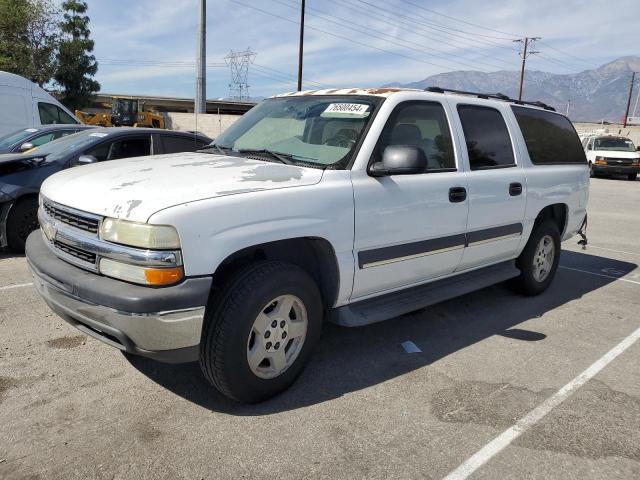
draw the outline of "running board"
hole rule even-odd
[[[518,276],[521,272],[515,265],[515,261],[509,261],[417,286],[333,309],[329,313],[329,321],[343,326],[354,327],[361,326],[386,320],[448,300],[507,280]]]

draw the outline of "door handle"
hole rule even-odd
[[[457,203],[465,201],[467,197],[467,190],[463,187],[451,187],[449,190],[449,201],[453,203]]]
[[[521,194],[523,189],[521,183],[516,182],[509,184],[509,194],[512,196],[517,196]]]

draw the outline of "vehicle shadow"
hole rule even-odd
[[[25,253],[19,253],[13,252],[7,249],[2,250],[1,248],[0,250],[0,260],[7,259],[19,258],[23,258],[25,257]]]
[[[549,290],[538,297],[525,297],[513,292],[504,285],[498,285],[381,323],[358,328],[344,328],[329,323],[325,327],[320,344],[304,372],[291,388],[274,398],[257,405],[244,405],[236,403],[219,394],[204,378],[197,363],[178,365],[165,365],[143,357],[126,356],[135,368],[155,382],[187,400],[208,409],[240,416],[266,415],[299,408],[319,403],[378,384],[431,364],[447,356],[494,335],[499,335],[522,341],[545,341],[545,334],[514,327],[613,282],[613,278],[586,274],[562,267]],[[599,273],[604,268],[621,276],[634,270],[638,265],[584,253],[562,251],[561,265]],[[407,355],[400,344],[409,340],[422,348],[423,352]]]

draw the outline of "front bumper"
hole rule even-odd
[[[49,250],[40,231],[34,231],[27,240],[26,253],[28,263],[32,271],[36,288],[54,312],[83,332],[123,351],[171,363],[179,363],[197,360],[204,314],[212,281],[212,277],[190,278],[172,287],[156,288],[134,285],[86,271],[63,261]]]
[[[593,164],[592,166],[594,173],[615,174],[627,175],[636,173],[636,174],[640,173],[640,166],[636,166],[628,165],[624,166],[610,165],[603,165]]]

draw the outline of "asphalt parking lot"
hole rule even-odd
[[[0,258],[0,479],[97,478],[101,479],[346,478],[466,478],[558,478],[567,479],[640,478],[640,341],[634,343],[640,323],[640,181],[593,179],[589,211],[589,249],[583,252],[574,239],[565,242],[559,272],[550,290],[536,298],[523,298],[500,285],[380,324],[349,330],[328,324],[315,357],[293,388],[276,398],[255,406],[239,405],[225,399],[205,382],[196,364],[169,366],[127,356],[75,330],[49,311],[33,288],[24,257],[6,255]],[[421,352],[407,353],[402,343],[411,341]]]

